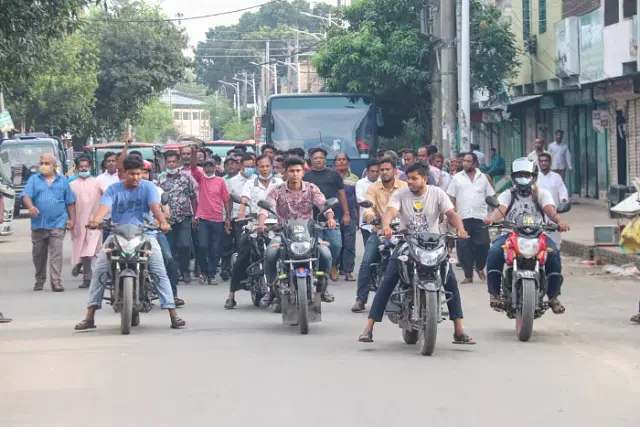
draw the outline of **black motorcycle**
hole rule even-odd
[[[456,235],[448,234],[442,235],[426,232],[412,234],[402,231],[406,236],[399,249],[400,253],[398,257],[399,265],[400,280],[392,294],[386,309],[386,313],[391,322],[400,326],[403,331],[403,339],[408,344],[415,344],[420,342],[420,354],[425,355],[432,355],[435,349],[438,325],[443,319],[443,310],[442,306],[449,301],[452,295],[444,290],[444,284],[450,268],[449,255],[447,248],[448,239],[456,239]]]
[[[396,218],[390,225],[395,234],[394,234],[388,239],[384,238],[378,247],[380,254],[380,258],[379,262],[371,264],[372,273],[372,277],[370,285],[370,291],[376,293],[384,276],[388,263],[390,257],[393,251],[400,241],[404,239],[404,235],[396,233],[399,227],[399,222]],[[371,225],[377,226],[381,226],[381,220],[377,219]]]
[[[273,230],[276,234],[281,236],[281,256],[278,262],[278,269],[277,284],[282,307],[283,324],[299,325],[301,334],[308,334],[309,328],[309,323],[316,323],[321,321],[321,294],[327,288],[327,276],[318,270],[319,256],[319,245],[327,245],[327,242],[320,242],[318,235],[325,228],[325,224],[312,220],[286,220]],[[337,197],[327,200],[321,213],[325,212],[339,204]],[[277,216],[276,212],[270,204],[264,200],[258,202],[258,206]]]

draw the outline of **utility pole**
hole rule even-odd
[[[266,76],[265,81],[266,79],[266,96],[264,100],[265,104],[270,95],[270,70],[269,66],[270,60],[270,44],[268,40],[266,43],[266,52],[265,59],[266,67],[263,67],[267,70],[265,72]]]
[[[456,0],[442,0],[440,6],[440,27],[442,42],[442,91],[443,121],[444,127],[442,131],[442,152],[445,158],[449,158],[457,152],[456,137],[457,90],[457,68],[456,35],[455,4]]]
[[[255,73],[252,73],[252,82],[251,87],[252,85],[252,90],[254,109],[254,114],[256,117],[259,113],[262,114],[262,108],[258,103],[256,92],[256,84]]]
[[[277,64],[278,63],[274,62],[273,67],[273,71],[274,77],[273,75],[274,83],[274,94],[277,95],[278,93],[278,83],[277,68]]]
[[[244,99],[243,100],[243,104],[244,108],[247,108],[248,102],[248,77],[247,72],[245,69],[243,72],[244,91],[243,94]]]
[[[287,81],[288,93],[293,93],[293,89],[292,74],[291,67],[287,64]],[[286,63],[291,65],[291,62],[293,54],[293,48],[289,42],[287,42],[287,54]]]
[[[461,140],[460,145],[462,151],[467,153],[470,149],[471,94],[470,79],[470,0],[462,0],[461,15],[461,65],[460,70],[461,74],[459,120]]]
[[[301,71],[299,59],[299,53],[300,49],[299,42],[299,32],[295,32],[295,53],[296,75],[296,84],[297,94],[301,93]]]
[[[4,98],[3,92],[4,91],[0,90],[0,113],[4,112],[5,111]],[[7,135],[5,131],[1,129],[0,134],[0,139],[2,139],[6,138]]]
[[[434,144],[442,150],[442,81],[441,55],[440,53],[441,41],[439,12],[440,2],[432,2],[426,6],[428,10],[427,20],[429,20],[431,33],[431,39],[435,41],[436,45],[435,54],[432,58],[432,67],[431,98],[432,102],[431,107],[431,115],[432,119],[431,128],[431,143]]]

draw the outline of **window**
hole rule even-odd
[[[178,111],[174,111],[173,116],[174,114],[174,120],[180,120],[180,112]]]
[[[619,22],[619,0],[604,0],[604,25],[609,26],[615,24]]]
[[[208,112],[204,111],[202,111],[201,114],[201,119],[203,120],[207,120],[209,119],[209,115]]]
[[[624,18],[628,18],[632,17],[637,14],[637,4],[636,0],[623,0],[623,16]]]
[[[530,38],[530,31],[531,15],[530,0],[523,0],[522,4],[523,6],[522,12],[523,34],[523,40],[526,46]]]
[[[543,34],[546,33],[547,29],[547,17],[546,4],[546,0],[539,0],[538,4],[539,10],[538,8],[539,30],[539,34]]]
[[[192,120],[196,121],[199,120],[199,111],[198,113],[197,111],[192,113]]]
[[[183,111],[183,120],[189,120],[190,114],[189,116],[189,112],[185,111],[184,113]]]

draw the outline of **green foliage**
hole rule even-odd
[[[97,74],[99,61],[96,46],[81,31],[50,43],[47,53],[51,59],[40,64],[28,75],[13,84],[12,96],[7,96],[7,107],[15,119],[24,118],[28,127],[58,135],[68,132],[73,133],[81,132],[92,120],[92,111],[95,100],[95,92],[98,86]]]
[[[253,124],[251,120],[238,123],[237,121],[231,121],[225,124],[223,127],[222,133],[223,139],[233,141],[244,141],[249,139],[253,139]]]
[[[0,65],[0,89],[10,95],[13,88],[40,67],[44,61],[54,59],[49,54],[49,45],[65,35],[73,33],[80,24],[78,17],[84,7],[93,2],[89,0],[49,0],[43,1],[1,0],[0,5]]]
[[[136,140],[148,142],[162,142],[169,133],[173,133],[175,129],[172,112],[169,106],[158,99],[154,99],[142,107],[139,117],[133,124],[133,128]]]
[[[391,150],[398,152],[404,148],[415,147],[418,145],[424,134],[425,129],[423,125],[414,118],[410,118],[410,119],[403,121],[403,130],[401,134],[390,138],[381,137],[379,141],[380,149]]]
[[[95,117],[97,126],[95,130],[96,134],[117,133],[122,127],[126,119],[136,120],[143,106],[165,90],[184,78],[186,62],[182,52],[187,46],[187,38],[183,30],[172,22],[162,21],[165,17],[157,7],[152,7],[141,1],[120,2],[110,10],[97,12],[91,16],[95,19],[102,19],[106,22],[93,21],[91,25],[93,38],[99,46],[100,58],[99,86],[96,93]],[[126,22],[126,20],[146,20],[155,22]]]

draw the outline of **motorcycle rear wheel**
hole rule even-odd
[[[263,290],[267,289],[266,284],[266,280],[263,276],[259,280],[257,287],[258,286],[260,290],[256,290],[256,286],[252,286],[250,291],[251,295],[251,299],[254,306],[259,306],[261,300],[264,296],[264,292]]]
[[[309,325],[308,312],[309,308],[308,297],[308,291],[311,281],[310,276],[307,276],[306,280],[300,280],[300,278],[296,277],[294,279],[297,285],[297,292],[298,314],[299,325],[300,333],[304,335],[308,334],[309,330]]]
[[[519,303],[516,309],[516,330],[517,336],[520,341],[527,342],[530,338],[532,334],[537,299],[536,290],[536,284],[535,280],[529,279],[522,279],[521,290],[519,297]]]
[[[440,315],[440,293],[421,290],[420,292],[421,316],[421,322],[419,334],[420,344],[420,353],[424,356],[431,356],[435,349],[437,335],[437,331]]]
[[[121,334],[126,335],[130,334],[130,329],[132,325],[133,314],[134,280],[132,277],[124,277],[122,280],[121,294],[122,292],[122,308],[120,313],[121,317],[121,324],[120,326]]]

